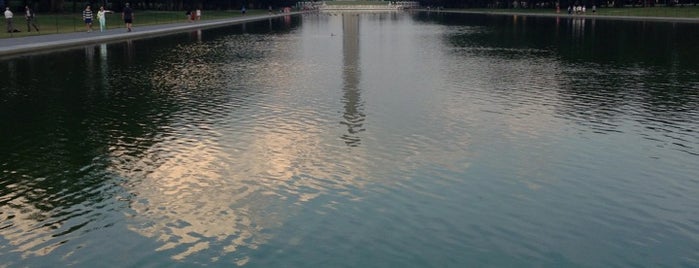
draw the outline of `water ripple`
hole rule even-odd
[[[472,17],[455,20],[466,25],[439,23],[442,13],[313,14],[182,35],[84,48],[55,56],[39,56],[0,64],[0,74],[9,82],[0,89],[0,220],[0,259],[11,265],[40,266],[50,261],[72,265],[140,266],[228,264],[243,266],[387,266],[391,267],[438,266],[654,266],[696,264],[699,222],[693,213],[699,197],[697,176],[698,100],[695,64],[682,59],[655,62],[633,46],[610,54],[595,48],[596,40],[586,36],[595,23],[577,20],[565,26],[553,20],[513,17]],[[44,66],[57,75],[26,78],[21,70],[40,70]],[[54,68],[54,61],[79,69]],[[659,52],[685,53],[675,46]],[[609,36],[611,42],[625,30]]]

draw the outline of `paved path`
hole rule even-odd
[[[87,44],[92,44],[123,40],[143,38],[180,32],[190,31],[194,29],[212,28],[278,17],[303,13],[301,12],[267,15],[243,16],[234,17],[229,19],[223,19],[199,21],[192,23],[186,22],[166,24],[139,26],[136,20],[132,32],[127,32],[125,28],[110,29],[103,32],[99,31],[41,35],[0,39],[0,57],[18,55],[49,50],[80,46]]]

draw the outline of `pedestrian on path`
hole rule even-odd
[[[99,22],[100,26],[100,32],[103,32],[106,28],[106,14],[110,13],[114,13],[112,11],[104,9],[104,6],[100,6],[100,9],[97,14],[97,18]]]
[[[4,13],[4,15],[6,19],[7,32],[10,33],[12,33],[15,29],[13,23],[13,14],[10,8],[11,7],[6,7],[6,9]]]
[[[39,29],[35,21],[35,14],[33,10],[27,5],[25,7],[25,18],[27,22],[28,33],[29,32],[31,32],[31,27],[33,26],[36,31],[39,32]]]
[[[91,32],[92,31],[93,13],[91,9],[90,5],[87,5],[82,15],[83,15],[83,19],[86,25],[86,28],[87,32]]]
[[[122,19],[124,20],[126,28],[127,28],[127,32],[131,32],[132,30],[132,24],[134,16],[133,10],[130,7],[129,3],[126,3],[124,8],[122,12]]]

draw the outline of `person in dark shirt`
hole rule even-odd
[[[133,10],[130,7],[129,3],[126,3],[122,13],[122,19],[124,20],[127,30],[127,32],[131,32],[132,30],[132,24],[134,16]]]
[[[33,10],[27,5],[26,7],[25,5],[25,18],[27,22],[28,32],[31,32],[31,26],[33,26],[38,33],[39,31],[39,29],[35,21],[35,15]]]

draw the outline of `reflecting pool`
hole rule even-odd
[[[0,261],[1,266],[168,267],[216,266],[275,267],[660,267],[699,266],[699,53],[699,29],[693,24],[584,19],[399,12],[395,13],[314,13],[149,39],[98,45],[0,60]]]

